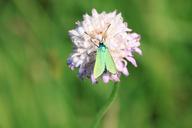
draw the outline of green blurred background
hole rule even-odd
[[[95,116],[107,99],[111,91],[113,82],[105,86],[102,82],[95,86],[87,79],[81,81],[77,76],[77,70],[71,71],[66,64],[66,60],[72,50],[72,44],[68,36],[68,30],[73,29],[77,20],[82,20],[82,15],[86,12],[90,14],[92,8],[96,8],[98,12],[105,11],[109,12],[116,9],[123,14],[124,20],[128,22],[130,28],[142,35],[141,46],[143,52],[143,56],[136,55],[136,59],[138,63],[138,68],[134,68],[131,64],[128,65],[130,77],[121,76],[119,96],[103,119],[99,128],[192,128],[192,59],[191,55],[192,53],[192,0],[88,0],[0,0],[0,128],[89,128]]]

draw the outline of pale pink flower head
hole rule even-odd
[[[142,53],[141,49],[139,48],[140,44],[140,37],[137,33],[133,33],[131,29],[129,29],[127,23],[123,21],[121,14],[114,11],[110,13],[103,12],[99,14],[94,8],[92,11],[92,15],[85,14],[83,17],[83,21],[78,21],[76,28],[69,31],[70,37],[73,43],[73,51],[68,59],[68,63],[69,67],[73,70],[75,68],[79,68],[79,77],[82,78],[89,77],[94,84],[101,78],[107,84],[110,80],[115,82],[120,81],[121,74],[128,76],[129,73],[127,67],[127,63],[130,63],[137,67],[136,61],[135,61],[133,53],[135,52],[141,55]],[[113,74],[107,71],[102,74],[99,78],[95,79],[93,73],[94,66],[95,64],[96,54],[98,47],[92,42],[94,41],[101,40],[103,34],[108,26],[109,26],[105,35],[105,45],[109,50],[115,64],[117,72]]]

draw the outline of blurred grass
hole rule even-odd
[[[144,1],[138,0],[117,0],[107,0],[103,1],[99,0],[85,0],[81,1],[75,0],[1,0],[0,3],[0,128],[71,128],[75,127],[82,128],[88,128],[92,122],[96,114],[103,104],[109,95],[111,90],[111,83],[107,86],[100,83],[96,86],[92,86],[89,80],[79,80],[76,75],[77,71],[70,71],[66,64],[66,60],[73,48],[68,36],[68,30],[72,29],[75,25],[75,21],[82,19],[82,15],[86,12],[90,14],[92,8],[96,8],[99,12],[104,11],[110,12],[116,9],[121,12],[125,20],[129,23],[129,27],[142,36],[142,40],[141,47],[143,51],[143,57],[136,55],[139,67],[135,69],[132,65],[128,65],[130,76],[121,78],[121,85],[119,97],[102,122],[101,127],[110,128],[192,128],[192,103],[191,99],[192,95],[192,67],[191,69],[192,61],[191,57],[192,51],[192,17],[190,16],[192,12],[192,0],[183,1],[179,0],[148,0]]]

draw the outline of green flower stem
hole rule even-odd
[[[116,83],[114,83],[112,92],[110,96],[104,105],[99,112],[95,119],[94,123],[93,128],[97,128],[101,120],[108,110],[112,104],[115,100],[117,96],[119,87],[120,86]]]

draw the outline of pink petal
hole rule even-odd
[[[132,33],[131,36],[133,39],[140,39],[140,35],[136,33]]]
[[[129,73],[126,67],[124,67],[123,71],[122,71],[124,75],[128,76],[129,74]]]
[[[114,81],[120,81],[120,80],[117,74],[115,74],[111,76]]]
[[[123,71],[124,66],[122,62],[120,61],[118,61],[116,67],[117,65],[117,69],[120,71]]]
[[[91,74],[91,78],[92,84],[96,84],[97,82],[97,80],[95,79],[93,74]]]
[[[136,67],[137,67],[137,65],[135,59],[132,57],[126,57],[126,59],[130,62]]]
[[[104,83],[108,83],[109,81],[109,74],[104,74],[102,78],[103,78]]]
[[[142,52],[140,48],[135,48],[135,52],[136,52],[141,55],[142,55]]]

